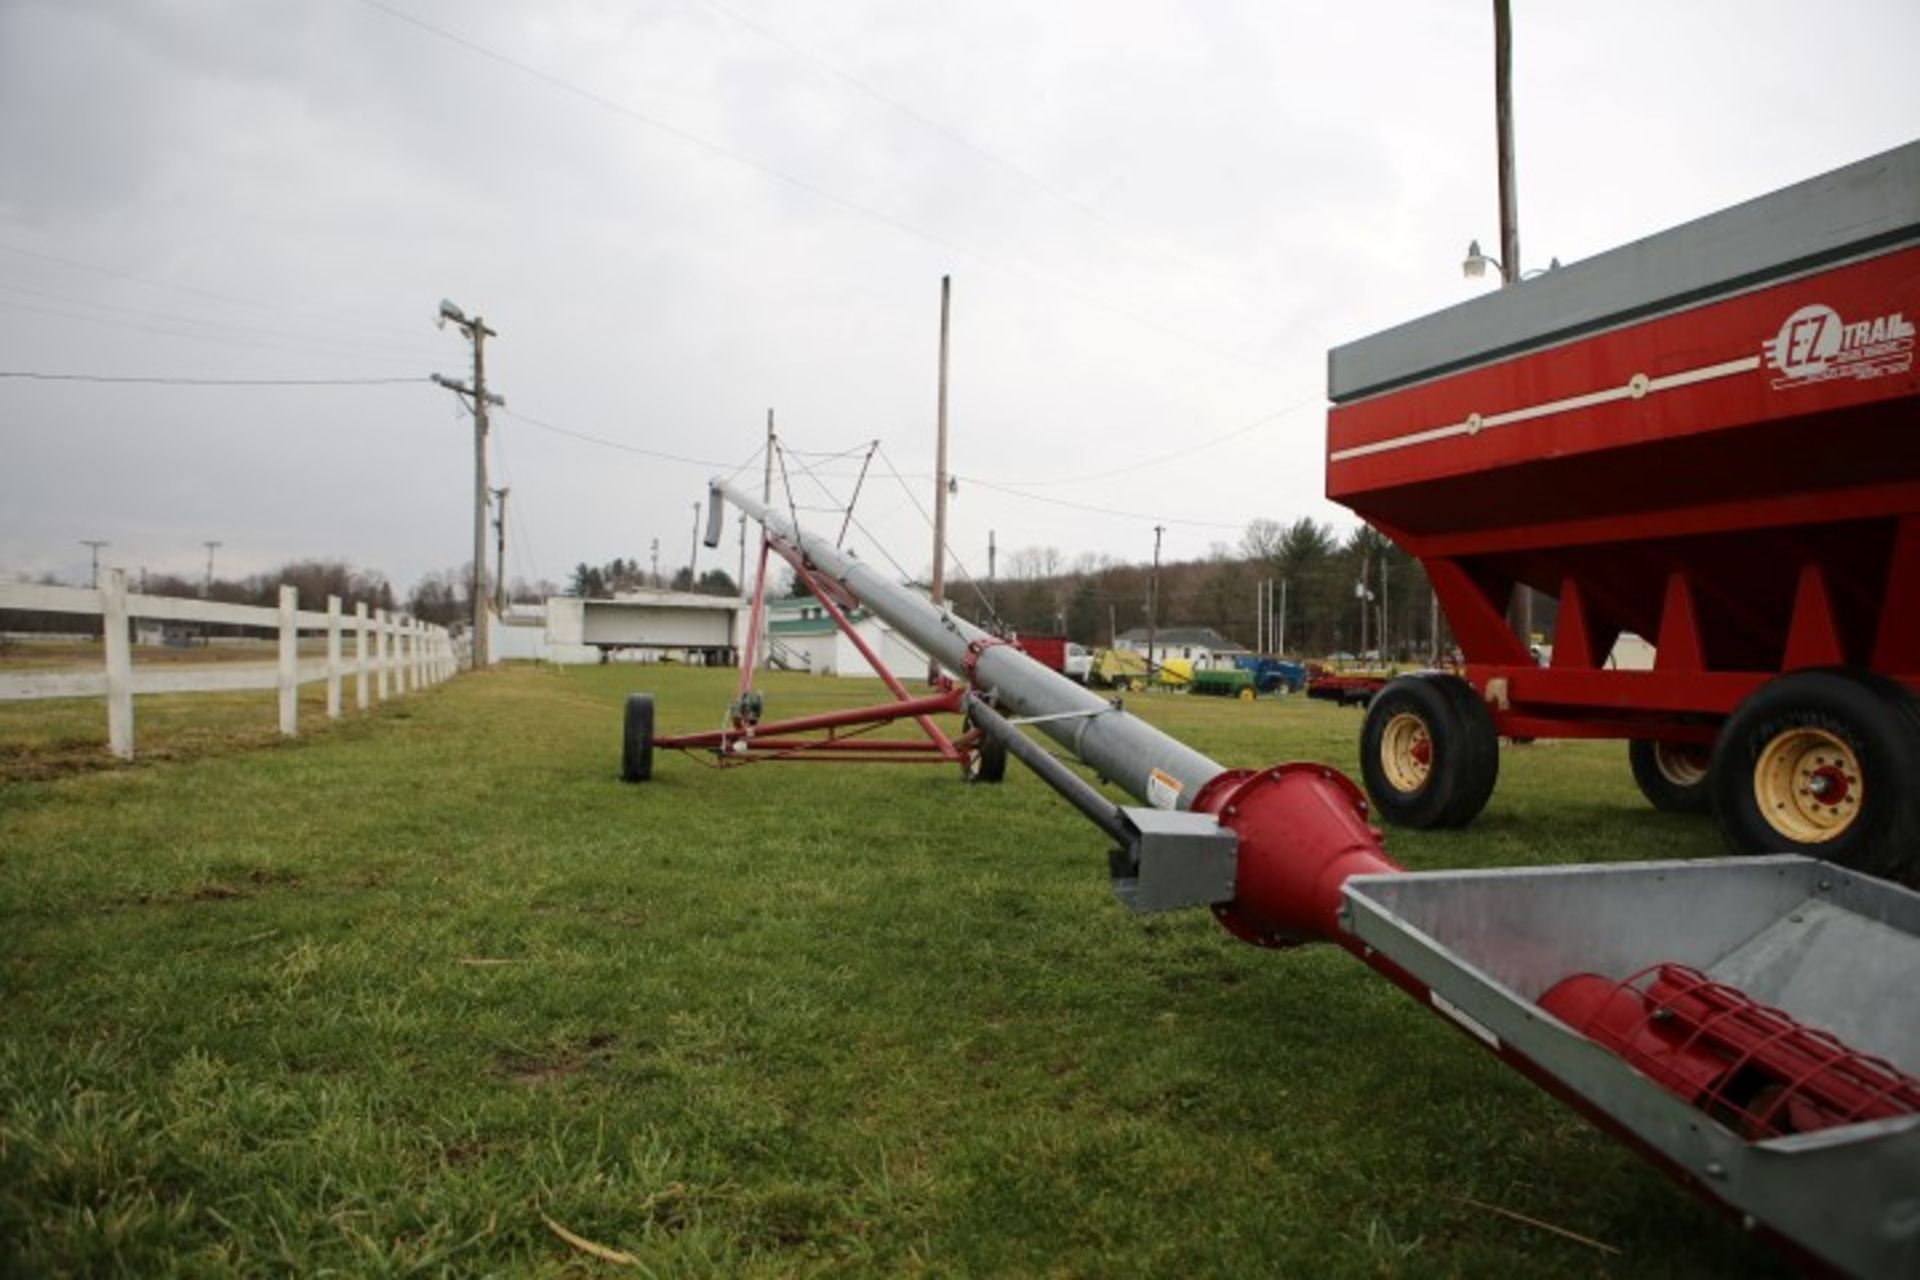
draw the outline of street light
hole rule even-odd
[[[1470,241],[1466,257],[1462,264],[1463,275],[1470,279],[1478,279],[1484,277],[1489,263],[1497,269],[1504,270],[1498,260],[1483,253],[1478,241],[1475,239]]]
[[[1483,278],[1489,264],[1505,276],[1505,269],[1500,260],[1483,252],[1475,239],[1470,241],[1465,259],[1462,264],[1463,275],[1470,279]],[[1557,257],[1552,257],[1546,269],[1537,268],[1520,273],[1519,279],[1530,279],[1550,271],[1559,269],[1562,265]]]

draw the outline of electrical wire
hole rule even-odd
[[[0,251],[103,277],[134,282],[147,287],[189,295],[207,300],[281,316],[348,327],[358,333],[377,328],[410,341],[421,341],[421,335],[412,330],[369,321],[362,317],[349,317],[261,302],[188,285],[158,280],[0,241]]]
[[[308,379],[175,377],[171,376],[127,376],[44,372],[38,371],[0,370],[0,379],[99,384],[223,387],[323,387],[348,386],[425,385],[428,380],[422,377],[375,377]]]
[[[332,359],[377,360],[415,365],[420,362],[405,356],[382,356],[361,352],[354,353],[330,351],[310,343],[259,338],[245,338],[191,332],[99,316],[91,316],[53,308],[0,299],[0,308],[124,330],[243,348],[289,352]]]
[[[706,152],[803,191],[831,205],[962,256],[989,269],[1032,281],[1168,338],[1216,356],[1269,374],[1277,371],[1273,364],[1210,342],[1109,302],[1068,282],[1014,263],[1004,262],[949,237],[851,199],[715,141],[527,63],[378,0],[358,0],[365,7],[569,95],[663,133]]]
[[[999,477],[986,480],[964,474],[956,477],[971,483],[1028,488],[1064,486],[1102,480],[1168,464],[1233,441],[1259,428],[1306,409],[1316,407],[1322,402],[1317,399],[1304,399],[1245,423],[1229,431],[1184,447],[1139,459],[1121,466],[1074,476],[1025,481],[1011,480]]]
[[[717,473],[726,471],[732,464],[714,460],[691,457],[634,445],[561,426],[536,418],[517,410],[503,408],[501,412],[505,415],[540,430],[642,457],[701,467]]]
[[[241,324],[143,307],[128,306],[13,284],[0,283],[0,290],[43,301],[120,314],[148,321],[162,321],[253,338],[265,338],[297,342],[304,347],[325,349],[348,355],[371,354],[378,358],[398,360],[394,342],[332,337],[319,337],[289,334],[284,328],[264,331],[257,325]],[[430,344],[414,343],[418,356],[403,357],[427,359]],[[440,355],[439,348],[433,348],[433,356]]]
[[[708,7],[921,126],[937,134],[1027,184],[1053,200],[1077,212],[1135,250],[1161,255],[1263,307],[1271,305],[1271,297],[1262,297],[1235,280],[1192,259],[1177,248],[1157,238],[1140,235],[1112,221],[1097,208],[1056,187],[1044,179],[903,102],[816,53],[717,0],[701,0]]]
[[[980,586],[977,579],[963,559],[954,551],[950,541],[943,540],[943,545],[936,549],[936,554],[941,554],[959,569],[961,578],[975,593],[989,619],[997,629],[1004,630],[991,598]],[[911,504],[932,531],[938,527],[920,502],[918,497],[892,462],[889,454],[882,450],[879,455]]]
[[[1020,490],[975,478],[968,478],[968,483],[1016,498],[1090,513],[1134,520],[1142,522],[1239,531],[1241,524],[1185,518],[1106,507],[1024,492]]]

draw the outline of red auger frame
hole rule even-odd
[[[719,768],[772,760],[955,764],[970,778],[1004,766],[1004,758],[972,727],[950,736],[933,717],[962,714],[966,688],[942,677],[934,692],[915,698],[861,635],[847,615],[858,603],[834,579],[811,571],[802,553],[774,535],[763,539],[747,639],[742,654],[738,692],[722,729],[653,738],[654,747],[710,754]],[[766,570],[770,553],[780,555],[894,696],[891,702],[775,721],[761,721],[759,697],[750,690],[765,609]],[[900,720],[912,720],[922,736],[877,738],[865,735]]]

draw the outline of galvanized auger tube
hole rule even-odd
[[[1366,820],[1366,804],[1357,786],[1338,772],[1320,765],[1284,764],[1262,771],[1230,770],[1020,652],[1016,647],[967,622],[723,480],[711,486],[706,544],[717,546],[727,500],[762,524],[778,550],[801,558],[810,571],[824,574],[952,672],[964,676],[993,706],[973,715],[982,731],[1008,742],[1019,730],[992,709],[1026,720],[1096,772],[1143,803],[1116,811],[1129,838],[1112,858],[1116,893],[1135,910],[1152,911],[1207,904],[1234,934],[1260,945],[1284,945],[1317,939],[1346,940],[1339,922],[1342,883],[1351,875],[1396,871]],[[1035,771],[1112,835],[1087,796],[1041,766]]]

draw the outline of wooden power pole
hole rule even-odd
[[[1512,286],[1522,278],[1519,238],[1513,132],[1510,0],[1494,0],[1495,74],[1498,187],[1501,247],[1500,258],[1503,286]],[[1523,646],[1531,649],[1533,628],[1533,591],[1525,583],[1516,584],[1513,603],[1514,624]]]
[[[937,433],[933,549],[930,595],[935,607],[944,607],[944,569],[946,538],[948,483],[948,386],[951,276],[943,276],[941,283],[940,325],[937,406]],[[929,659],[928,683],[937,683],[940,674],[937,662]]]
[[[506,605],[505,578],[506,507],[509,489],[502,487],[492,490],[497,506],[495,521],[496,541],[496,564],[495,587],[493,596],[495,611],[503,615]]]
[[[473,550],[469,588],[472,606],[471,664],[474,671],[485,671],[489,662],[488,597],[486,586],[486,511],[489,492],[486,459],[490,406],[505,407],[505,399],[486,390],[484,339],[498,335],[478,316],[469,317],[451,301],[442,300],[439,310],[440,324],[453,323],[471,341],[473,370],[471,383],[433,374],[433,381],[467,399],[473,413],[475,426],[475,454]]]
[[[1157,621],[1158,587],[1162,537],[1165,527],[1157,524],[1154,528],[1155,541],[1152,572],[1149,587],[1148,616],[1148,640],[1147,655],[1149,680],[1153,679],[1155,664],[1155,644],[1157,636]]]

